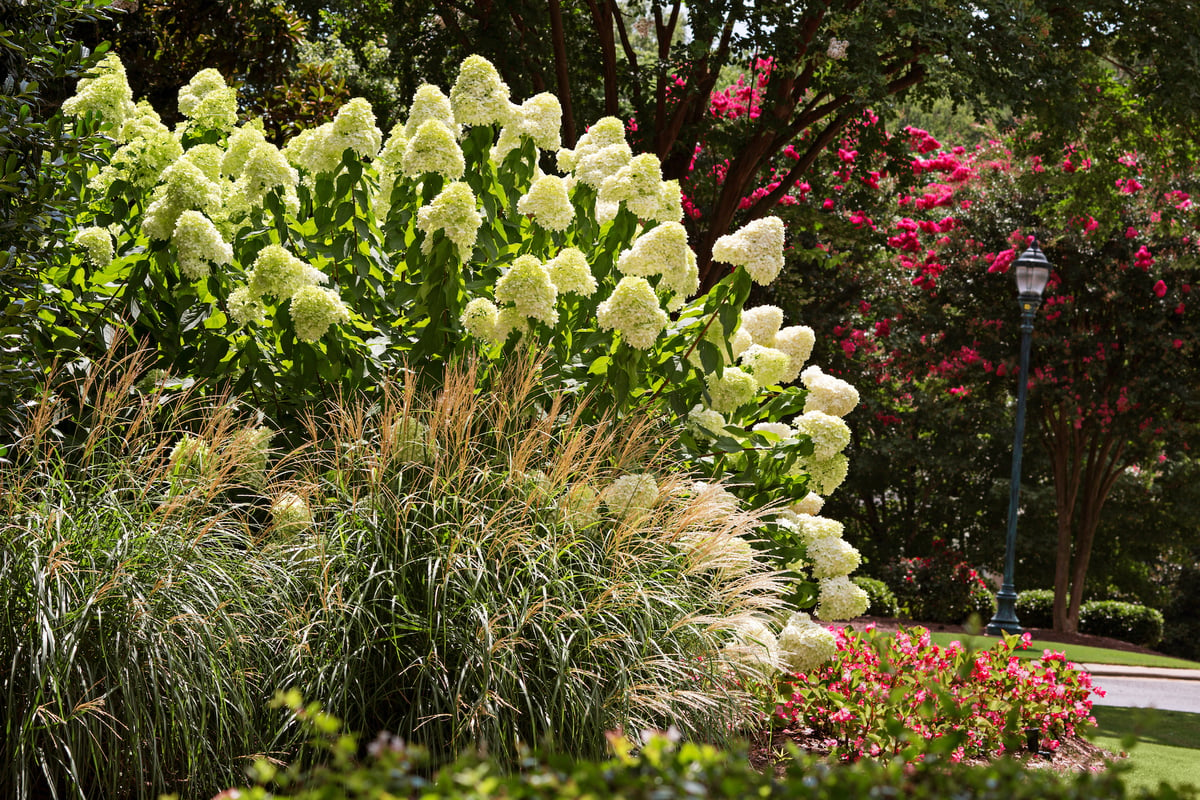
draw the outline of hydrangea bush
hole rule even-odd
[[[446,364],[470,356],[498,365],[526,350],[540,355],[545,397],[566,396],[589,422],[648,410],[681,432],[670,440],[682,466],[727,486],[750,507],[789,506],[756,544],[795,572],[795,602],[828,620],[863,613],[867,597],[846,577],[859,564],[856,550],[840,539],[841,526],[816,516],[821,500],[845,479],[850,431],[843,419],[859,401],[854,387],[807,364],[816,336],[808,326],[783,327],[780,308],[743,308],[753,285],[774,281],[784,262],[785,229],[779,218],[759,219],[715,243],[714,258],[730,267],[727,277],[700,295],[696,257],[687,242],[679,184],[664,180],[656,155],[632,153],[620,119],[600,119],[568,150],[560,145],[560,103],[549,93],[515,103],[493,65],[476,55],[465,60],[450,92],[427,84],[415,93],[407,120],[383,134],[367,101],[351,99],[331,121],[302,131],[279,147],[267,140],[260,120],[238,121],[236,93],[215,70],[204,70],[179,92],[180,124],[171,131],[148,105],[134,102],[117,56],[108,56],[64,108],[111,136],[111,147],[81,179],[84,208],[77,220],[76,257],[44,277],[60,290],[60,303],[45,310],[42,351],[94,357],[124,332],[130,342],[148,343],[169,375],[235,391],[283,429],[313,403],[343,392],[371,392],[399,370],[413,369],[435,386]],[[602,494],[602,502],[635,512],[654,502],[652,488],[633,476]]]

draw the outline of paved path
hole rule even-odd
[[[1094,705],[1125,707],[1147,707],[1200,714],[1200,670],[1183,670],[1110,665],[1080,665],[1093,675],[1094,683],[1106,691],[1106,698],[1093,698]]]

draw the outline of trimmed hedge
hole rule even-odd
[[[1053,617],[1054,591],[1045,588],[1019,592],[1015,606],[1018,619],[1023,627],[1039,628],[1048,629],[1053,627]]]
[[[1158,610],[1134,603],[1118,601],[1089,601],[1082,604],[1080,610],[1079,629],[1081,633],[1112,638],[1146,647],[1154,647],[1162,640],[1164,631],[1164,617]],[[1049,629],[1053,627],[1054,591],[1047,589],[1040,589],[1020,592],[1016,602],[1017,617],[1024,627]]]
[[[866,613],[873,616],[894,617],[898,615],[899,611],[896,596],[884,581],[864,576],[853,576],[852,581],[867,593],[869,600],[869,605]]]
[[[1083,633],[1114,638],[1144,647],[1154,647],[1162,640],[1164,629],[1164,619],[1161,611],[1138,604],[1118,601],[1091,601],[1082,604],[1080,611],[1080,629]]]

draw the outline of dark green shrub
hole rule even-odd
[[[1080,611],[1080,631],[1086,634],[1109,637],[1146,647],[1153,647],[1162,640],[1164,629],[1164,618],[1160,611],[1137,604],[1118,601],[1091,601],[1082,604]]]
[[[1183,568],[1175,583],[1172,594],[1172,601],[1164,610],[1164,637],[1158,648],[1163,652],[1174,656],[1196,660],[1200,660],[1200,618],[1197,614],[1197,610],[1200,606],[1200,562]]]
[[[991,592],[975,568],[964,561],[962,553],[946,545],[942,540],[937,539],[931,556],[899,559],[885,566],[881,576],[894,593],[901,611],[911,619],[926,622],[961,624],[975,613],[985,620],[991,615]]]
[[[1051,589],[1035,589],[1018,593],[1016,604],[1016,613],[1021,625],[1027,628],[1043,628],[1048,629],[1053,627],[1053,615],[1054,593]]]
[[[897,616],[899,612],[896,596],[883,581],[863,576],[853,576],[852,581],[867,593],[869,600],[869,605],[866,613],[873,616],[892,617]]]

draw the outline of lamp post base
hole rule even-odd
[[[1016,615],[1015,606],[1017,596],[1013,587],[1006,585],[997,593],[997,610],[993,617],[986,627],[986,634],[992,636],[998,636],[1002,633],[1018,635],[1024,632]]]

